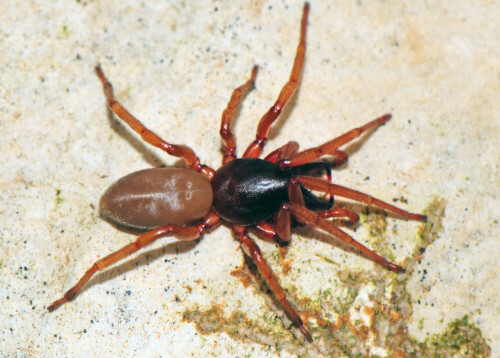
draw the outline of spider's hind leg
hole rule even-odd
[[[171,155],[183,159],[187,165],[202,174],[210,180],[215,171],[211,168],[205,165],[201,164],[199,159],[194,151],[187,146],[183,145],[170,144],[161,138],[154,132],[150,130],[127,110],[123,106],[116,98],[111,84],[106,77],[100,65],[96,65],[95,70],[104,88],[109,106],[113,112],[133,129],[137,133],[141,136],[143,140],[150,144],[159,148]]]
[[[339,228],[332,222],[324,219],[320,214],[307,209],[307,208],[291,202],[292,203],[285,203],[283,209],[289,211],[292,217],[299,222],[317,227],[333,235],[339,239],[359,250],[374,261],[391,270],[397,272],[401,272],[405,271],[403,267],[390,262],[354,239],[354,238]]]

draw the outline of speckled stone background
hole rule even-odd
[[[220,117],[232,91],[249,77],[253,63],[260,66],[255,90],[247,96],[234,124],[240,154],[253,138],[259,118],[275,100],[290,71],[298,39],[301,1],[146,1],[42,1],[0,2],[0,355],[29,357],[150,356],[356,356],[432,356],[431,341],[461,356],[500,356],[500,209],[500,5],[499,1],[396,2],[374,1],[311,1],[306,60],[299,89],[272,130],[266,153],[294,138],[305,148],[316,145],[388,111],[394,115],[389,123],[345,148],[351,160],[333,173],[336,182],[368,193],[412,211],[430,214],[429,226],[375,213],[362,214],[359,226],[345,230],[409,270],[403,275],[390,273],[326,235],[306,229],[297,230],[288,249],[285,275],[275,244],[259,241],[264,253],[316,339],[313,344],[306,344],[250,265],[241,267],[244,255],[225,226],[196,242],[180,243],[168,237],[91,279],[74,301],[49,314],[45,308],[70,288],[94,261],[132,241],[137,234],[118,230],[98,217],[98,200],[108,185],[125,174],[145,167],[182,164],[149,146],[110,115],[94,66],[100,62],[124,105],[166,140],[193,146],[204,163],[216,168],[221,162]],[[461,322],[479,348],[463,340],[449,347],[445,337],[453,322]],[[366,213],[365,206],[354,204],[350,208]]]

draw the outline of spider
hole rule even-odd
[[[356,224],[360,217],[355,213],[343,208],[333,208],[333,197],[338,196],[374,205],[395,213],[406,219],[425,221],[424,215],[410,213],[363,193],[333,183],[327,163],[314,161],[327,154],[335,157],[331,165],[340,165],[346,162],[347,154],[338,148],[358,137],[367,130],[384,124],[392,117],[388,113],[321,145],[301,151],[297,142],[292,141],[273,151],[263,159],[259,158],[267,139],[271,125],[278,117],[282,109],[296,90],[303,65],[306,48],[306,35],[309,4],[305,2],[301,23],[300,39],[289,81],[283,87],[276,102],[264,115],[258,124],[256,138],[248,147],[241,158],[236,158],[236,142],[230,127],[235,111],[243,95],[254,86],[258,68],[254,66],[249,80],[234,90],[227,106],[222,115],[220,133],[225,150],[221,168],[215,170],[202,164],[193,150],[183,145],[170,144],[148,129],[119,103],[115,98],[112,87],[99,64],[95,69],[102,84],[111,110],[124,121],[148,143],[184,160],[188,168],[154,168],[132,173],[114,183],[103,195],[100,202],[100,212],[102,216],[118,224],[138,229],[149,230],[141,235],[133,242],[97,261],[64,296],[50,305],[47,311],[52,311],[74,298],[88,280],[97,272],[123,259],[164,236],[171,235],[180,240],[195,240],[223,222],[230,226],[245,253],[253,259],[258,269],[289,317],[308,341],[312,342],[312,337],[293,305],[288,300],[285,293],[256,243],[248,234],[249,228],[253,228],[263,238],[284,242],[290,241],[292,218],[299,223],[315,226],[333,235],[356,248],[372,260],[392,271],[399,272],[405,271],[402,267],[387,260],[354,239],[327,218],[343,217]],[[327,168],[327,179],[304,175]],[[325,196],[321,198],[314,195],[310,191],[322,192]]]

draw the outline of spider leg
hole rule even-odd
[[[286,168],[299,166],[308,163],[325,155],[333,155],[337,156],[337,165],[343,163],[347,160],[347,156],[345,153],[338,150],[339,147],[347,143],[360,136],[362,133],[371,128],[386,123],[391,117],[390,113],[385,115],[367,123],[361,127],[353,129],[319,146],[307,149],[298,153],[292,157],[284,160],[277,164],[282,168]]]
[[[359,220],[359,215],[353,212],[343,208],[335,208],[337,209],[324,210],[326,211],[317,212],[318,216],[323,219],[336,217],[334,218],[342,217],[347,218],[351,224],[356,224]]]
[[[279,161],[287,159],[291,157],[297,153],[299,149],[299,144],[295,141],[291,141],[289,142],[268,154],[264,159],[265,160],[273,163],[277,163]]]
[[[341,151],[337,151],[335,160],[331,162],[322,162],[324,161],[316,162],[312,162],[293,168],[294,176],[301,175],[307,175],[309,176],[315,174],[319,171],[324,170],[328,182],[332,182],[332,166],[339,166],[347,161],[347,154]],[[323,194],[323,199],[331,201],[331,207],[333,204],[333,196],[328,193]]]
[[[306,175],[311,172],[315,172],[319,170],[324,170],[327,178],[329,182],[332,182],[331,165],[338,166],[342,165],[347,161],[348,157],[346,153],[340,150],[336,150],[330,154],[335,156],[334,160],[330,162],[313,162],[307,163],[295,168],[294,174]],[[274,163],[279,163],[292,157],[299,151],[299,144],[293,140],[283,146],[273,151],[266,156],[264,160]],[[330,201],[332,197],[329,193],[325,193],[323,198]]]
[[[291,235],[291,221],[290,212],[285,207],[281,207],[278,212],[276,220],[276,224],[275,229],[278,236],[282,241],[286,242],[290,241]]]
[[[220,217],[212,210],[206,215],[201,223],[191,226],[168,225],[149,231],[141,235],[133,242],[95,262],[92,266],[70,290],[66,292],[62,298],[54,302],[47,308],[50,313],[63,304],[73,299],[83,286],[96,272],[100,271],[122,259],[127,257],[142,248],[149,245],[159,238],[168,235],[173,235],[178,239],[188,241],[196,239],[203,235],[208,228],[211,228],[220,223]]]
[[[291,141],[268,154],[264,159],[265,160],[274,163],[278,163],[291,158],[298,153],[299,146],[297,142]],[[340,166],[345,163],[348,159],[348,154],[340,150],[335,150],[328,154],[336,157],[332,160],[327,162],[310,162],[301,165],[305,166],[308,164],[315,164],[312,166],[317,166],[322,165],[323,168],[327,169],[327,175],[329,175],[329,170],[328,166],[332,165],[336,167]],[[296,145],[297,145],[296,149],[293,153],[287,147]],[[278,158],[278,154],[284,152],[290,154],[284,157],[282,153]]]
[[[273,292],[274,295],[283,306],[288,316],[294,323],[309,342],[312,342],[312,338],[309,332],[304,325],[302,320],[296,310],[288,300],[287,301],[286,294],[276,278],[271,268],[265,260],[258,246],[253,239],[248,236],[246,232],[246,227],[238,225],[233,225],[233,231],[239,240],[242,247],[246,254],[252,258],[257,266],[262,276],[266,281]]]
[[[276,232],[281,240],[285,241],[289,241],[291,236],[291,222],[290,211],[287,209],[286,204],[283,204],[279,210],[277,215],[276,224]],[[306,207],[305,201],[299,184],[296,181],[290,180],[288,187],[288,195],[290,202],[294,203],[300,206]]]
[[[347,153],[344,152],[339,150],[334,150],[329,154],[336,157],[331,162],[335,167],[343,165],[348,160],[348,156]]]
[[[236,109],[241,100],[241,98],[245,92],[253,88],[255,84],[255,81],[259,66],[255,65],[252,70],[251,78],[244,84],[234,90],[226,109],[223,111],[221,123],[220,134],[222,138],[226,152],[223,159],[223,164],[236,158],[235,152],[236,148],[236,144],[235,139],[230,127]]]
[[[274,239],[278,238],[285,242],[290,240],[291,232],[291,221],[290,212],[285,203],[279,210],[277,215],[275,227],[265,222],[259,223],[256,227],[258,233],[265,238]],[[348,219],[351,224],[356,224],[359,220],[359,215],[346,209],[341,208],[331,209],[319,211],[315,212],[320,218],[324,219],[336,217],[344,217]],[[293,180],[289,184],[289,198],[291,202],[303,207],[307,208],[301,188],[297,181]]]
[[[311,211],[304,207],[294,203],[286,203],[284,206],[286,210],[289,210],[293,217],[298,221],[304,224],[315,226],[333,235],[348,244],[356,248],[374,261],[391,270],[397,272],[402,272],[406,270],[400,266],[392,263],[360,243],[339,228],[331,222],[323,219],[321,217],[318,213]]]
[[[257,129],[257,133],[255,141],[250,144],[242,157],[257,157],[259,156],[268,137],[270,127],[275,120],[277,119],[283,108],[295,91],[298,86],[298,83],[303,65],[306,48],[306,39],[307,21],[309,10],[309,5],[306,1],[304,5],[301,26],[301,31],[299,43],[297,48],[296,55],[289,80],[284,86],[281,91],[276,102],[261,119]]]
[[[369,205],[373,204],[387,210],[398,214],[407,219],[422,221],[426,221],[426,216],[424,215],[411,213],[361,192],[341,186],[336,184],[330,183],[323,179],[303,176],[297,176],[292,180],[295,180],[301,185],[311,190],[330,193],[331,195],[335,195],[362,202]]]
[[[277,235],[275,226],[265,221],[259,223],[252,226],[252,229],[255,229],[257,235],[261,238],[266,240],[271,241],[271,240],[275,242],[279,239],[279,236]]]
[[[214,173],[214,170],[207,166],[201,164],[199,159],[193,150],[187,146],[171,144],[165,141],[152,131],[148,129],[116,100],[111,83],[108,80],[104,74],[100,65],[97,65],[95,70],[104,87],[109,106],[113,112],[125,122],[148,143],[161,149],[173,156],[178,157],[184,160],[188,166],[204,175],[210,180]]]

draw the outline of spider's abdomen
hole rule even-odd
[[[101,198],[100,205],[100,215],[118,224],[138,229],[151,229],[169,224],[185,224],[203,217],[211,209],[213,194],[210,182],[202,175],[190,169],[182,168],[154,168],[134,172],[120,179],[110,186]]]
[[[240,158],[229,162],[217,170],[211,181],[214,195],[213,208],[222,218],[228,222],[243,225],[251,225],[262,221],[277,213],[282,203],[288,200],[288,183],[292,173],[287,170],[282,170],[275,164],[261,159],[251,158]]]

